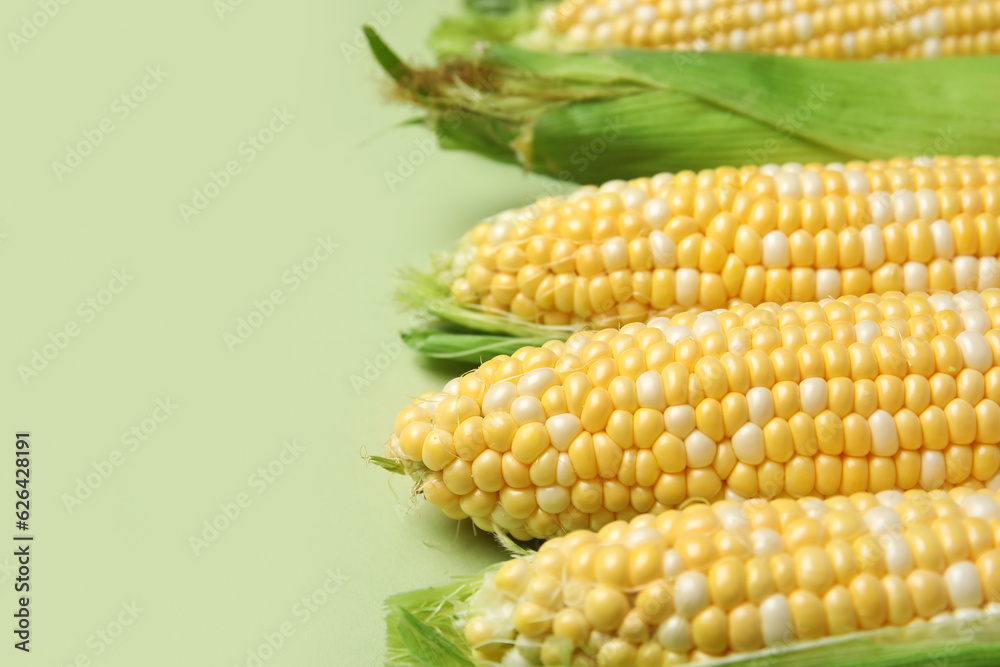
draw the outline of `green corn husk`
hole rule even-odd
[[[995,667],[1000,661],[1000,614],[980,618],[855,633],[768,649],[699,664],[709,667],[886,667]],[[395,667],[476,667],[471,651],[456,623],[462,620],[468,602],[481,583],[483,575],[463,578],[444,586],[413,591],[391,597],[386,602],[387,651],[385,664]],[[495,571],[500,563],[487,568],[486,572]]]
[[[463,4],[466,11],[473,15],[485,15],[504,16],[522,10],[529,10],[537,12],[537,8],[552,1],[553,0],[464,0]]]
[[[975,155],[1000,152],[1000,55],[897,61],[835,61],[746,53],[619,50],[596,54],[563,55],[530,51],[503,44],[484,45],[465,56],[445,60],[436,68],[424,70],[407,67],[370,28],[365,31],[376,59],[395,81],[395,95],[422,108],[426,123],[444,148],[468,151],[570,182],[598,183],[617,178],[627,179],[662,172],[768,163],[867,160],[930,154]]]
[[[410,347],[426,356],[478,365],[500,354],[511,354],[523,346],[540,346],[549,340],[566,338],[580,328],[546,326],[519,321],[507,315],[495,314],[462,306],[452,297],[446,273],[441,269],[425,272],[414,269],[405,269],[401,274],[395,294],[398,304],[411,314],[412,326],[401,334],[403,341]],[[449,261],[446,255],[438,261]]]
[[[465,0],[463,13],[458,16],[445,18],[434,28],[429,39],[429,46],[439,55],[451,55],[467,53],[476,42],[506,43],[511,42],[528,33],[537,26],[539,10],[546,4],[550,4],[552,0]]]

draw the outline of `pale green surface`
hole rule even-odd
[[[384,640],[381,601],[395,592],[447,582],[449,574],[468,574],[501,556],[488,536],[473,536],[425,505],[403,517],[409,484],[361,461],[362,449],[378,454],[408,396],[442,386],[453,370],[428,367],[406,349],[368,386],[356,392],[351,381],[405,323],[389,299],[393,272],[404,263],[424,264],[430,251],[449,244],[477,219],[540,193],[541,181],[467,155],[436,153],[393,193],[382,175],[428,133],[415,128],[383,132],[409,113],[380,99],[384,79],[365,51],[347,63],[339,45],[388,0],[294,0],[284,3],[245,0],[221,21],[211,0],[149,3],[89,0],[69,3],[15,54],[8,37],[0,47],[0,86],[4,92],[0,224],[0,306],[4,315],[0,385],[0,555],[13,551],[13,433],[22,428],[33,432],[33,650],[29,656],[13,650],[10,619],[15,599],[10,576],[0,568],[0,609],[4,617],[0,665],[69,665],[81,654],[94,666],[247,665],[247,652],[287,621],[296,632],[265,665],[380,665]],[[436,18],[459,3],[401,0],[402,12],[382,32],[406,55],[426,54],[422,43]],[[287,299],[246,343],[229,352],[222,336],[275,288]],[[230,159],[244,168],[204,212],[186,225],[178,209]],[[242,491],[253,501],[215,542],[196,556],[188,539]],[[116,129],[60,183],[51,164],[108,116]],[[23,383],[17,369],[70,321],[82,329],[39,376]],[[296,118],[252,164],[237,149],[247,135],[265,126],[277,106]],[[341,246],[298,291],[281,279],[326,234]],[[121,433],[152,415],[156,399],[169,397],[180,408],[135,452],[120,442]],[[117,449],[125,461],[71,514],[62,496]],[[247,477],[279,455],[285,439],[296,439],[306,451],[258,496]],[[141,82],[146,66],[159,66],[168,77],[123,121],[112,109],[113,100]],[[123,266],[135,280],[88,324],[77,304],[98,292]],[[121,605],[134,600],[145,611],[99,656],[93,634],[115,620]],[[324,584],[329,569],[347,580],[305,624],[292,606]],[[15,0],[0,10],[5,35],[39,8],[35,1]]]

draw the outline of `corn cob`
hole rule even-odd
[[[884,162],[748,167],[690,171],[581,187],[567,196],[545,197],[529,207],[508,211],[476,226],[463,238],[452,265],[451,291],[461,305],[540,324],[615,326],[687,309],[717,309],[737,300],[748,303],[802,301],[869,293],[978,289],[1000,286],[1000,161],[993,157],[967,158],[936,157]]]
[[[492,359],[470,373],[447,383],[441,392],[424,394],[399,413],[381,465],[414,476],[424,497],[452,518],[471,517],[482,530],[504,529],[518,539],[549,536],[678,506],[690,499],[708,499],[846,494],[894,488],[928,490],[965,482],[998,483],[1000,423],[1000,288],[976,292],[849,297],[813,303],[735,307],[727,312],[687,313],[600,331],[589,331]]]
[[[681,51],[751,51],[834,59],[913,58],[1000,53],[1000,4],[994,0],[966,2],[895,2],[891,0],[859,2],[798,0],[734,2],[730,0],[565,0],[541,11],[538,31],[523,38],[525,44],[537,43],[565,50],[601,49],[610,47],[659,48]]]
[[[953,657],[972,643],[965,665],[993,665],[996,655],[976,651],[974,638],[1000,611],[1000,505],[994,492],[957,487],[949,492],[888,491],[818,499],[730,502],[702,505],[610,523],[598,533],[580,530],[544,543],[534,556],[514,558],[483,578],[463,609],[450,618],[461,629],[473,657],[479,664],[638,667],[685,664],[767,649],[756,657],[771,662],[796,644],[848,635],[852,641],[828,648],[835,656],[866,639],[866,634],[912,625],[909,642],[927,641],[939,628],[964,621],[969,626],[948,646]],[[930,653],[912,661],[873,664],[929,664]]]

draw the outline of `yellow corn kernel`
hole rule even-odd
[[[466,640],[497,663],[521,660],[514,653],[540,646],[543,664],[566,664],[565,656],[579,651],[596,655],[603,665],[673,664],[671,655],[729,656],[770,645],[803,642],[858,631],[869,631],[934,619],[941,613],[983,609],[992,599],[983,593],[1000,587],[1000,552],[992,535],[1000,518],[1000,496],[986,489],[955,488],[948,497],[933,499],[924,492],[907,492],[902,503],[884,506],[868,492],[819,500],[813,498],[698,504],[656,516],[643,515],[610,524],[597,533],[580,529],[548,543],[533,557],[515,557],[479,583],[486,594],[473,596],[463,621]],[[715,543],[735,543],[746,539],[746,525],[752,530],[754,548],[723,555],[714,548]],[[820,508],[823,524],[806,516]],[[933,506],[948,514],[938,517]],[[645,573],[634,578],[637,566]]]
[[[541,348],[524,347],[448,384],[443,392],[423,394],[399,413],[385,453],[416,478],[426,499],[454,516],[472,516],[482,525],[542,538],[584,526],[596,529],[615,519],[682,506],[690,500],[796,497],[882,492],[894,487],[927,491],[953,485],[1000,484],[1000,334],[983,306],[1000,302],[1000,291],[846,296],[824,303],[751,306],[743,303],[721,313],[685,313],[611,329],[587,330]],[[965,552],[951,531],[936,538],[951,545],[947,557],[925,556],[919,567],[939,571]],[[882,325],[895,319],[917,334],[894,336]],[[699,563],[717,548],[704,545],[687,554]],[[737,544],[724,541],[712,543],[729,553]],[[734,607],[728,600],[720,605],[727,613]],[[854,539],[831,530],[836,539]]]

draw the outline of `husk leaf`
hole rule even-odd
[[[743,53],[618,50],[595,54],[555,54],[527,50],[496,42],[444,61],[433,69],[409,69],[409,74],[396,79],[398,96],[425,109],[428,124],[444,148],[466,150],[567,181],[590,183],[676,171],[769,162],[825,162],[935,154],[986,154],[1000,152],[1000,116],[994,112],[1000,99],[1000,56],[955,57],[924,60],[876,61],[837,61]],[[389,49],[373,31],[366,32],[376,53]]]
[[[387,636],[386,665],[402,667],[472,667],[471,653],[462,635],[454,625],[452,616],[457,605],[471,597],[479,577],[470,577],[445,586],[408,592],[389,598],[386,602],[387,615],[386,620]]]
[[[464,12],[460,15],[443,19],[433,30],[428,41],[430,47],[439,55],[456,55],[466,53],[478,42],[502,43],[509,42],[530,31],[537,25],[538,10],[545,0],[466,0]]]
[[[397,283],[395,296],[398,304],[410,314],[411,327],[400,335],[408,346],[429,357],[479,364],[499,354],[511,354],[523,346],[540,346],[549,340],[566,338],[580,328],[545,326],[518,321],[507,314],[497,314],[461,306],[451,295],[449,286],[439,272],[408,268],[403,270]]]

